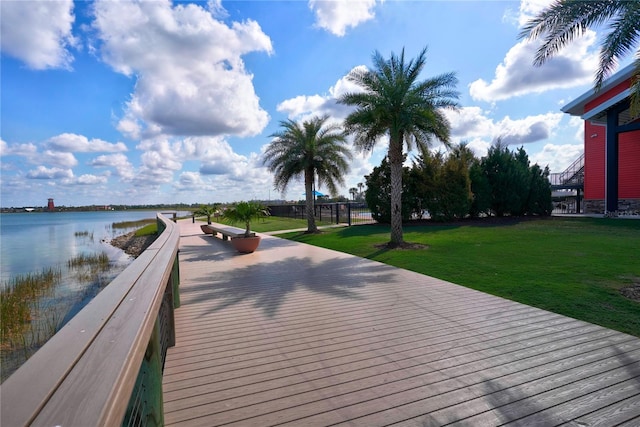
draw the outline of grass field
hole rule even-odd
[[[251,223],[251,230],[257,232],[262,232],[260,233],[283,230],[290,230],[303,228],[307,229],[307,223],[306,219],[283,218],[281,217],[269,216],[269,217],[253,220]],[[331,223],[327,221],[316,221],[316,226],[330,225]],[[212,220],[224,224],[224,220],[220,219],[212,218]],[[206,221],[206,218],[202,217],[197,219]],[[241,225],[236,224],[237,228]]]
[[[387,226],[367,225],[327,230],[317,236],[294,233],[281,236],[294,240],[345,252],[425,274],[485,292],[614,329],[640,337],[640,303],[621,296],[620,289],[635,285],[640,287],[640,220],[628,220],[577,218],[552,218],[509,222],[505,224],[487,223],[462,223],[455,225],[435,225],[405,226],[404,231],[405,241],[427,245],[425,249],[389,250],[376,247],[389,241],[389,230]]]

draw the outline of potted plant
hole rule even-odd
[[[194,212],[194,215],[201,216],[206,216],[207,220],[207,225],[211,224],[211,216],[219,214],[219,207],[218,209],[219,204],[214,204],[213,206],[207,205],[202,205],[199,209]],[[206,234],[212,234],[212,231],[206,227],[206,225],[201,225],[202,231]]]
[[[257,202],[251,201],[247,202],[241,201],[227,208],[223,213],[223,219],[228,223],[233,224],[240,223],[245,226],[245,232],[243,236],[234,238],[231,241],[232,245],[241,253],[249,253],[254,252],[257,248],[261,239],[252,232],[250,228],[252,220],[268,216],[269,215],[268,208]]]

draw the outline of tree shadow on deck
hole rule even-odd
[[[626,413],[619,408],[607,412],[607,407],[629,400],[626,394],[615,396],[611,393],[606,393],[606,397],[600,395],[603,390],[616,388],[621,382],[634,381],[636,385],[635,389],[640,390],[640,364],[635,347],[631,346],[625,349],[613,343],[610,347],[612,354],[604,358],[594,358],[585,363],[567,369],[544,371],[519,384],[502,384],[500,378],[490,378],[484,381],[484,395],[465,401],[462,407],[455,405],[423,416],[421,422],[424,427],[454,424],[463,427],[471,427],[479,425],[501,425],[513,422],[519,425],[529,425],[550,426],[573,421],[578,425],[606,424],[612,422],[609,417],[615,412],[618,418],[615,425],[626,417],[625,421],[633,420],[636,416],[631,409]],[[589,421],[582,423],[575,422],[585,416],[589,417]],[[604,365],[602,361],[616,359],[616,363]],[[535,366],[522,372],[537,370]],[[615,379],[608,382],[608,375]],[[597,397],[589,398],[590,393]],[[514,373],[505,376],[507,377],[518,374]],[[569,358],[581,356],[577,354]]]
[[[240,303],[253,302],[253,306],[261,309],[266,316],[271,317],[275,316],[287,297],[294,292],[308,290],[315,294],[327,295],[338,298],[359,300],[365,298],[358,291],[366,286],[394,281],[393,267],[375,263],[355,257],[339,257],[323,260],[315,260],[308,257],[289,257],[276,261],[260,262],[242,267],[219,272],[215,275],[202,277],[195,280],[196,284],[181,289],[181,293],[192,302],[214,301],[212,308],[203,314],[219,311]],[[307,301],[300,304],[310,308]]]

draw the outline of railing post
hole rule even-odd
[[[179,308],[181,304],[180,301],[179,285],[180,283],[179,258],[179,251],[176,255],[172,271],[170,278],[170,284],[169,284],[172,288],[173,304],[173,308]]]
[[[125,426],[164,426],[164,421],[163,399],[162,388],[162,361],[160,339],[160,324],[159,316],[155,323],[136,381],[122,425]]]

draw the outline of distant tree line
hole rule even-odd
[[[507,146],[498,141],[483,158],[477,158],[465,144],[453,148],[447,155],[441,152],[431,153],[425,152],[414,159],[411,167],[403,166],[402,189],[402,221],[424,217],[427,213],[434,220],[447,221],[469,217],[496,216],[550,215],[553,209],[548,166],[543,170],[537,164],[531,165],[523,147],[511,152]],[[374,168],[373,172],[365,177],[367,186],[365,198],[375,220],[384,223],[389,223],[391,219],[391,183],[389,162],[385,156],[380,166]]]

